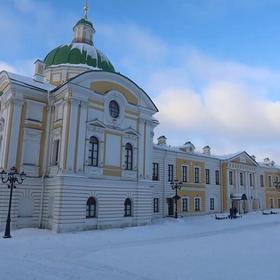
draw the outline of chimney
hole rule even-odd
[[[256,157],[257,156],[253,155],[250,157],[255,161],[256,161]]]
[[[203,154],[207,155],[211,155],[211,149],[208,145],[204,147],[203,148]]]
[[[45,64],[44,62],[40,60],[36,60],[34,64],[35,64],[35,72],[33,78],[35,81],[42,82],[44,81],[44,74]]]
[[[264,164],[269,166],[270,164],[270,159],[269,158],[265,158],[264,160]]]
[[[165,146],[166,146],[166,142],[167,138],[164,136],[160,136],[158,139],[158,145]]]

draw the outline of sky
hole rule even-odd
[[[272,0],[160,0],[149,1],[109,0],[89,0],[89,18],[94,24],[96,31],[94,42],[95,46],[108,56],[117,71],[132,79],[149,94],[159,109],[159,113],[155,116],[161,124],[155,129],[155,141],[158,136],[165,135],[169,145],[181,145],[191,140],[199,152],[204,145],[210,145],[213,154],[228,154],[245,150],[251,155],[256,155],[259,162],[268,157],[280,164],[280,58],[278,54],[280,49],[280,2]],[[37,58],[44,59],[48,52],[59,45],[71,42],[73,35],[72,27],[83,15],[83,0],[68,1],[64,0],[0,0],[0,33],[2,38],[0,46],[0,70],[4,69],[26,75],[33,75],[33,63]]]

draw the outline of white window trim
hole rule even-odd
[[[182,165],[181,166],[181,180],[184,184],[185,183],[189,183],[189,165],[184,164]],[[184,165],[187,169],[186,177],[186,181],[184,183],[183,179],[183,169]]]
[[[189,212],[190,207],[188,206],[190,206],[189,203],[190,200],[188,196],[183,196],[185,197],[181,197],[181,212],[185,213]],[[187,199],[187,211],[184,211],[183,208],[183,199]]]
[[[233,170],[229,170],[228,175],[228,184],[231,186],[235,185],[234,184],[234,174]],[[229,175],[231,171],[232,175],[232,185],[230,182],[230,175]]]
[[[200,212],[201,210],[201,197],[194,197],[194,212]],[[195,203],[196,199],[199,199],[199,210],[196,210]]]
[[[215,211],[215,201],[215,197],[210,197],[209,200],[209,211]],[[213,199],[214,201],[214,209],[211,209],[211,199]]]
[[[194,166],[193,169],[194,173],[192,174],[194,174],[194,178],[193,179],[195,184],[200,184],[201,182],[201,168],[198,166]],[[198,174],[199,175],[198,178],[199,176],[198,180],[199,178],[198,182],[195,182],[195,169],[198,168],[199,171]]]

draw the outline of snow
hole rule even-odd
[[[157,220],[151,226],[60,234],[55,234],[47,230],[29,229],[12,231],[13,239],[0,239],[0,280],[13,279],[29,279],[51,280],[86,279],[90,278],[96,280],[103,279],[107,280],[156,279],[218,280],[231,279],[259,280],[263,279],[280,280],[279,252],[280,233],[280,215],[264,215],[260,212],[245,215],[240,219],[215,220],[214,215],[195,217],[189,217],[177,220],[171,219]]]
[[[9,72],[7,72],[8,75],[11,80],[18,82],[24,85],[27,85],[42,89],[48,91],[50,91],[56,87],[52,85],[47,82],[43,82],[37,81],[30,77],[24,76],[22,75]]]

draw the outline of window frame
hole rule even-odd
[[[239,178],[240,186],[244,186],[244,176],[243,172],[239,172]]]
[[[194,200],[194,211],[197,212],[201,211],[201,198],[199,197],[195,197]],[[198,208],[197,205],[197,201],[198,203]]]
[[[153,167],[152,180],[155,181],[159,181],[159,163],[157,162],[153,162]]]
[[[211,184],[210,175],[210,169],[208,168],[206,169],[205,170],[205,183],[207,184]]]
[[[210,197],[210,203],[209,201],[210,205],[210,211],[215,211],[215,198],[214,197]]]
[[[132,217],[132,199],[128,198],[126,198],[124,202],[124,217]]]
[[[269,187],[272,187],[272,177],[270,174],[268,177],[268,183]]]
[[[263,187],[264,187],[264,175],[262,174],[260,174],[260,186]]]
[[[232,186],[233,184],[233,171],[231,170],[229,170],[229,185]]]
[[[97,201],[95,197],[92,196],[88,198],[86,205],[86,218],[88,219],[92,218],[96,218],[97,216]],[[93,208],[93,214],[91,213],[92,209],[90,208]]]
[[[115,100],[111,100],[109,103],[109,112],[110,116],[114,119],[117,119],[119,117],[120,113],[120,107],[117,101]]]
[[[60,139],[54,139],[53,146],[52,154],[52,158],[51,165],[54,166],[58,166],[59,164],[59,157],[60,143]]]
[[[97,167],[99,162],[99,141],[97,137],[95,136],[91,136],[89,140],[89,146],[90,144],[89,151],[89,161],[90,161],[88,165],[91,166]]]
[[[220,185],[220,170],[215,170],[215,183],[216,185]]]
[[[194,167],[194,183],[200,184],[198,183],[200,183],[200,168],[198,167]]]
[[[188,166],[186,165],[182,165],[181,167],[182,177],[182,181],[183,183],[187,183],[188,181]]]
[[[159,213],[159,198],[153,198],[153,205],[154,213]]]
[[[184,212],[189,212],[189,197],[182,197],[181,202],[181,211]],[[185,204],[184,201],[188,202]]]
[[[133,147],[131,143],[126,143],[125,148],[125,170],[127,170],[132,171],[133,169]]]
[[[174,165],[172,164],[168,164],[168,182],[173,182],[174,180]]]

